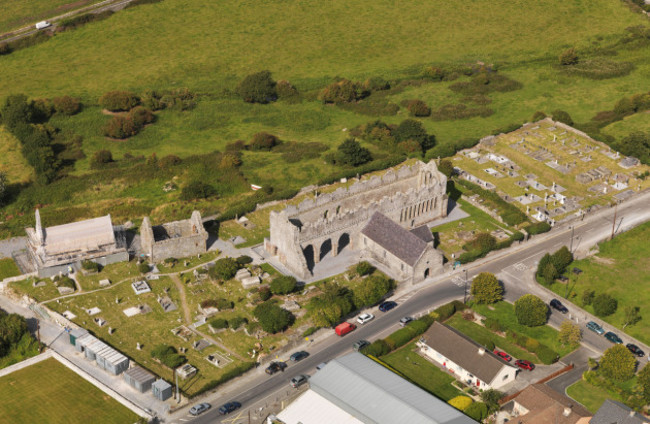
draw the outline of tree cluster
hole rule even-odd
[[[164,109],[168,109],[182,111],[193,109],[196,105],[196,94],[185,88],[164,91],[150,90],[143,93],[140,99],[140,103],[146,108],[155,111]]]
[[[239,84],[236,89],[237,94],[239,94],[245,102],[252,103],[259,103],[264,104],[275,101],[278,97],[276,89],[276,82],[272,79],[270,71],[265,70],[246,76]]]
[[[382,149],[403,154],[419,153],[423,153],[435,146],[436,142],[435,136],[428,133],[420,121],[413,119],[407,119],[396,125],[389,125],[379,120],[364,124],[352,130],[351,134],[376,145]]]
[[[235,259],[227,257],[219,259],[215,262],[214,266],[209,268],[208,273],[212,279],[226,281],[234,277],[238,270],[239,270],[240,266]]]
[[[322,90],[319,97],[323,103],[333,103],[337,104],[354,102],[362,99],[368,96],[370,92],[366,86],[357,82],[354,82],[347,79],[342,79],[329,85]]]
[[[353,138],[347,138],[343,143],[338,146],[335,162],[341,164],[355,167],[366,163],[372,160],[372,156],[369,150],[361,146],[360,143]]]
[[[650,163],[650,132],[637,131],[639,132],[634,132],[623,138],[617,145],[618,149],[624,154],[628,156],[632,156],[637,158],[642,162],[647,164]]]
[[[116,115],[104,126],[103,131],[105,136],[117,139],[124,139],[135,135],[140,132],[145,125],[155,122],[155,116],[151,110],[141,106],[133,107],[126,115]]]
[[[473,279],[471,287],[471,293],[477,303],[487,304],[495,303],[503,299],[503,288],[494,274],[487,272],[482,272]]]
[[[31,337],[28,329],[26,319],[22,316],[14,313],[8,314],[4,311],[0,309],[0,357],[5,356],[11,349],[15,345],[19,343],[24,336]]]
[[[600,317],[605,317],[613,314],[617,309],[618,304],[616,299],[607,293],[601,293],[594,298],[592,304],[595,314]]]
[[[536,274],[537,281],[543,284],[550,285],[560,276],[565,272],[573,260],[573,255],[565,245],[552,255],[548,253],[543,256],[539,262]]]
[[[256,306],[253,311],[253,315],[259,322],[263,330],[269,333],[276,333],[280,331],[283,331],[292,324],[295,318],[291,312],[284,309],[279,306],[272,300],[269,300]]]
[[[544,325],[547,321],[548,311],[548,306],[538,297],[531,294],[525,294],[516,301],[514,305],[515,307],[515,314],[519,323],[526,326],[531,327]]]
[[[216,189],[211,185],[198,180],[191,181],[181,189],[180,199],[186,201],[200,199],[205,199],[212,196],[215,196],[217,193]]]
[[[112,112],[117,112],[128,111],[140,104],[140,98],[135,93],[127,91],[118,91],[111,91],[104,94],[99,100],[100,106]]]
[[[178,353],[174,347],[167,345],[161,344],[154,347],[151,352],[151,357],[158,360],[163,364],[169,368],[174,369],[183,364],[186,360],[186,358]]]

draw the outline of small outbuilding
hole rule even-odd
[[[69,332],[69,340],[70,344],[76,347],[76,340],[81,337],[88,334],[88,330],[81,328],[77,328],[72,330]]]
[[[172,385],[164,380],[160,379],[154,382],[151,387],[153,395],[156,399],[164,401],[168,399],[172,396],[173,391],[172,390]]]
[[[155,376],[143,368],[138,366],[134,366],[124,372],[123,376],[125,381],[132,387],[142,393],[150,390],[155,380]]]
[[[180,367],[176,369],[177,375],[182,379],[187,379],[196,375],[197,371],[197,369],[193,366],[189,364],[185,364]]]
[[[96,353],[96,361],[99,367],[114,375],[118,375],[127,370],[129,366],[129,359],[124,355],[110,346],[105,346],[107,347]]]

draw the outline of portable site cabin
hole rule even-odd
[[[91,360],[96,360],[96,354],[107,347],[108,347],[105,343],[100,340],[93,337],[95,339],[89,343],[85,347],[85,357]]]
[[[155,376],[143,368],[138,366],[134,366],[123,373],[124,379],[130,386],[143,393],[151,389],[152,385],[155,380]]]
[[[159,400],[163,401],[169,399],[172,395],[172,385],[161,379],[159,379],[152,384],[152,392],[154,397]]]
[[[79,352],[84,352],[86,348],[86,346],[92,342],[96,341],[97,339],[89,333],[87,333],[83,335],[75,338],[75,349]]]
[[[129,359],[124,355],[108,345],[107,347],[96,353],[96,360],[99,367],[114,375],[118,375],[128,369],[129,365]]]
[[[89,333],[88,332],[87,330],[82,328],[78,328],[70,331],[69,336],[69,340],[70,344],[76,347],[76,340]]]

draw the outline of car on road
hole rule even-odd
[[[382,302],[379,306],[379,310],[383,312],[385,312],[389,311],[397,306],[397,303],[393,301],[384,301],[386,302]]]
[[[305,351],[299,351],[294,353],[290,356],[290,360],[293,362],[298,362],[303,359],[307,358],[309,355],[309,353]]]
[[[290,383],[291,387],[296,388],[304,384],[308,381],[308,376],[301,374],[294,377],[290,380]]]
[[[374,315],[369,313],[364,313],[360,315],[359,315],[357,319],[357,322],[360,324],[364,324],[374,319]]]
[[[605,333],[604,337],[611,342],[617,344],[621,344],[624,342],[620,338],[619,336],[612,332],[609,332]]]
[[[189,413],[194,416],[197,416],[211,408],[211,405],[208,403],[201,403],[199,404],[194,406],[190,408]]]
[[[645,355],[644,351],[640,349],[637,345],[631,343],[627,343],[626,346],[630,352],[639,357],[644,357]]]
[[[599,335],[601,335],[605,333],[604,329],[598,324],[597,323],[593,321],[589,321],[586,325],[587,328],[593,331]]]
[[[400,319],[399,324],[399,325],[403,327],[407,325],[410,322],[414,320],[412,317],[408,316]]]
[[[221,406],[218,410],[218,412],[222,415],[226,415],[240,408],[241,406],[242,405],[238,402],[234,401],[233,402],[229,402]]]
[[[496,355],[502,359],[508,362],[512,361],[512,357],[505,352],[504,351],[500,351],[495,349],[493,352]]]
[[[535,366],[534,364],[529,361],[520,359],[515,361],[515,365],[520,368],[523,369],[529,370],[530,371],[534,370]]]
[[[370,343],[370,342],[366,340],[359,340],[352,345],[353,350],[358,351],[371,344]]]
[[[277,362],[275,361],[270,363],[270,365],[266,368],[265,372],[270,375],[272,375],[279,371],[284,371],[285,368],[287,368],[287,364],[283,362]]]
[[[554,309],[562,313],[566,313],[569,311],[568,310],[560,301],[556,299],[552,299],[550,302],[550,306]]]

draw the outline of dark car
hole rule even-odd
[[[265,372],[270,375],[274,374],[279,371],[284,371],[284,370],[287,366],[287,364],[283,362],[271,362],[269,366],[266,368]]]
[[[297,362],[308,357],[309,355],[309,353],[305,351],[294,352],[290,357],[290,360],[294,362]]]
[[[645,355],[644,351],[640,349],[637,345],[629,343],[626,346],[630,352],[639,357],[644,357]]]
[[[366,340],[360,340],[356,342],[352,345],[354,351],[359,351],[370,344],[370,342]]]
[[[608,333],[605,333],[604,337],[611,342],[617,344],[622,344],[623,342],[615,333],[611,332],[606,332]]]
[[[403,327],[407,325],[408,323],[413,321],[413,318],[409,316],[400,318],[399,325]]]
[[[304,375],[301,374],[294,377],[290,380],[290,383],[291,387],[296,388],[304,384],[308,381],[308,376]]]
[[[232,401],[234,402],[229,402],[221,406],[218,410],[218,411],[221,415],[225,415],[230,413],[240,408],[241,404],[238,402]]]
[[[586,325],[587,328],[593,331],[599,335],[605,334],[604,333],[604,329],[599,325],[593,321],[589,321]]]
[[[392,309],[397,306],[397,303],[393,301],[385,301],[387,302],[382,302],[379,306],[379,310],[383,312],[386,312]]]
[[[506,361],[509,362],[512,360],[512,357],[505,352],[501,351],[495,349],[493,353],[501,358]]]
[[[556,299],[552,299],[550,302],[550,306],[554,309],[555,309],[562,313],[566,313],[569,311],[568,310],[560,301]]]
[[[520,360],[515,361],[515,365],[520,368],[523,369],[529,370],[530,371],[534,370],[535,366],[534,364],[533,364],[529,361],[520,359]]]
[[[208,403],[201,403],[190,408],[189,413],[192,415],[197,416],[211,408],[211,405]]]

